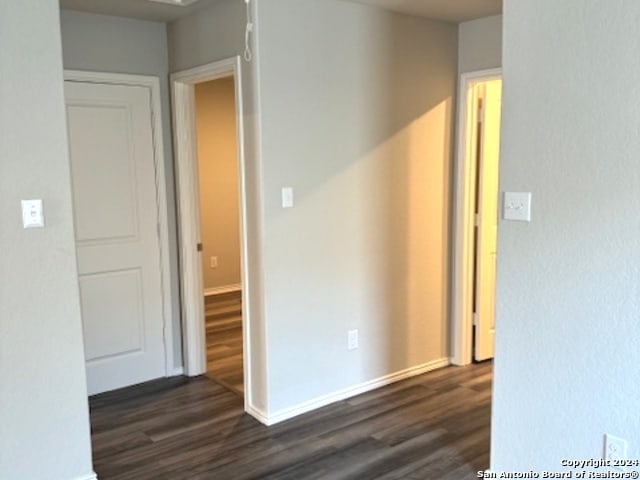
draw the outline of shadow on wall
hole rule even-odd
[[[307,371],[328,372],[335,377],[335,386],[348,385],[448,357],[447,299],[448,293],[450,187],[452,163],[453,102],[457,72],[457,26],[335,1],[332,7],[306,1],[306,15],[315,20],[306,24],[304,39],[296,38],[294,27],[261,32],[262,46],[264,167],[267,190],[289,185],[295,187],[296,209],[282,210],[275,194],[265,199],[265,239],[268,311],[276,313],[268,321],[290,341],[287,352],[275,353],[274,383],[281,383],[285,393],[297,368],[291,360],[296,340],[314,337],[314,344],[304,343]],[[360,329],[360,353],[338,373],[326,357],[344,354],[347,328]],[[294,388],[314,390],[314,376],[309,374],[308,385]]]

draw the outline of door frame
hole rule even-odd
[[[164,136],[162,125],[161,92],[159,76],[139,75],[64,69],[64,81],[113,85],[135,86],[147,88],[150,93],[151,120],[156,194],[156,200],[158,220],[158,237],[160,253],[160,269],[162,296],[162,312],[165,364],[165,377],[177,375],[174,363],[172,313],[173,309],[173,298],[171,290],[170,256],[169,241],[168,208],[166,186],[165,157],[163,140]]]
[[[454,227],[453,287],[452,304],[452,352],[450,360],[453,365],[464,366],[473,362],[473,303],[474,287],[473,283],[474,261],[474,235],[475,221],[474,214],[475,168],[472,156],[475,146],[466,136],[473,127],[474,118],[469,114],[467,92],[474,83],[502,78],[502,68],[494,68],[463,73],[460,79],[458,93],[458,120],[456,168]]]
[[[206,338],[203,299],[203,287],[201,255],[196,246],[200,240],[200,231],[198,165],[195,116],[195,84],[233,76],[235,89],[236,129],[240,226],[242,309],[244,396],[245,410],[251,405],[251,349],[250,334],[251,320],[249,298],[250,294],[248,252],[245,152],[244,147],[244,125],[241,58],[237,56],[171,74],[171,85],[173,108],[175,163],[177,191],[179,245],[181,256],[180,274],[183,321],[183,339],[185,375],[196,376],[206,372]]]

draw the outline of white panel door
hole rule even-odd
[[[165,376],[165,352],[163,336],[163,306],[153,139],[151,96],[148,87],[66,81],[65,85],[75,219],[75,228],[88,386],[90,395]]]
[[[488,359],[494,356],[496,262],[497,248],[498,190],[498,180],[500,145],[501,107],[501,80],[495,80],[484,83],[483,106],[481,113],[479,169],[478,182],[478,202],[479,222],[477,232],[476,277],[476,313],[475,346],[475,360],[479,361]]]

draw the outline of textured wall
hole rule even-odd
[[[532,223],[501,223],[499,228],[495,379],[492,433],[492,469],[558,469],[562,458],[581,459],[602,458],[605,431],[629,440],[629,458],[640,458],[640,418],[638,414],[640,363],[640,250],[637,242],[640,237],[640,143],[639,34],[640,3],[635,0],[506,0],[504,7],[504,79],[501,190],[533,192]]]
[[[71,190],[63,89],[62,59],[57,0],[29,0],[17,2],[0,2],[0,97],[2,105],[0,109],[0,212],[0,338],[0,478],[10,480],[64,480],[89,477],[92,471],[88,411],[71,201]],[[46,228],[24,230],[21,224],[20,199],[43,198],[46,216]]]

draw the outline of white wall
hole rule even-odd
[[[256,80],[257,62],[248,63],[243,61],[241,66],[245,141],[244,145],[245,161],[247,243],[249,278],[243,279],[243,287],[248,298],[248,304],[251,320],[251,368],[253,375],[244,381],[251,383],[251,396],[247,407],[262,413],[266,412],[266,379],[267,361],[264,346],[265,328],[262,316],[262,275],[261,246],[262,239],[261,196],[261,169],[258,146],[259,142],[259,89]],[[245,47],[244,37],[246,10],[244,2],[236,0],[219,0],[206,9],[200,10],[195,14],[167,25],[170,72],[175,72],[241,55]],[[255,34],[260,29],[257,25]]]
[[[505,44],[503,70],[504,77],[501,191],[533,191],[532,223],[500,223],[499,232],[495,378],[492,430],[492,469],[558,470],[562,458],[579,459],[602,458],[605,431],[629,440],[628,458],[640,459],[640,417],[637,412],[640,395],[640,351],[638,347],[640,300],[640,221],[640,142],[639,35],[640,4],[635,0],[606,1],[602,0],[506,0],[504,6]]]
[[[60,17],[61,24],[64,68],[68,69],[118,73],[149,75],[158,77],[160,81],[164,154],[168,211],[169,243],[169,251],[171,275],[173,341],[174,345],[174,365],[179,368],[182,364],[181,327],[180,318],[179,283],[173,158],[170,113],[170,99],[168,85],[168,56],[166,27],[164,23],[145,21],[63,10]]]
[[[259,65],[261,97],[265,316],[268,352],[269,414],[282,415],[291,407],[371,380],[448,357],[447,302],[448,298],[451,137],[457,66],[457,27],[338,0],[282,0],[259,2]],[[283,210],[280,205],[280,188],[287,186],[295,188],[295,208]],[[360,350],[347,352],[347,330],[360,329]]]
[[[459,47],[458,70],[461,73],[500,67],[502,64],[502,15],[496,15],[466,22],[459,24]]]
[[[62,62],[57,0],[30,0],[17,2],[0,2],[0,97],[2,104],[0,111],[0,217],[4,220],[0,232],[0,415],[0,478],[10,480],[68,480],[89,477],[92,473],[89,425],[73,228],[70,178],[63,90]],[[43,198],[46,215],[46,229],[22,230],[20,199]]]

